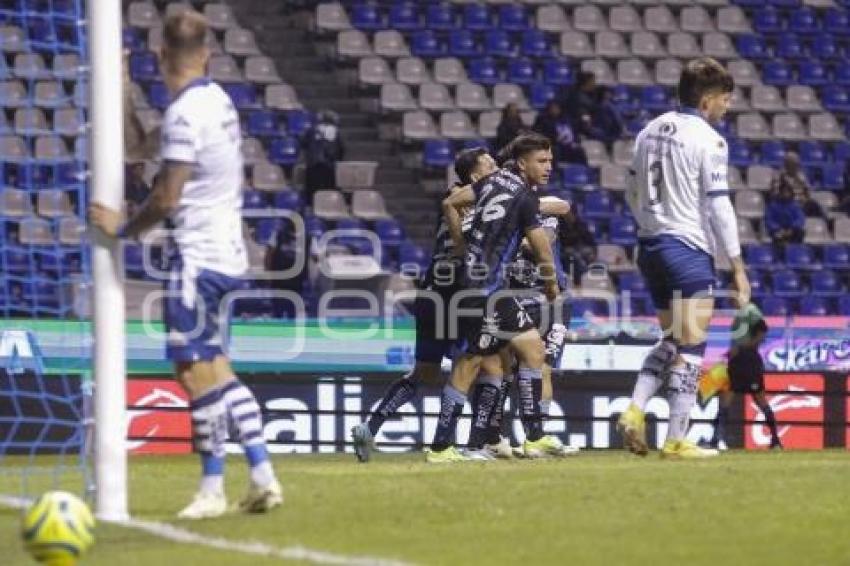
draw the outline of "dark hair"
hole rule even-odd
[[[472,182],[471,176],[478,164],[479,158],[487,153],[487,149],[482,147],[463,149],[456,157],[454,169],[462,185],[466,185]]]
[[[704,96],[718,92],[725,93],[732,92],[734,85],[734,80],[727,70],[714,58],[704,57],[688,61],[681,74],[678,86],[678,97],[682,105],[692,107],[697,107]]]
[[[587,71],[580,71],[577,78],[577,83],[580,88],[585,86],[592,81],[595,81],[596,77],[595,73]]]
[[[173,52],[188,54],[199,51],[205,44],[207,28],[206,20],[203,15],[191,9],[187,9],[173,14],[166,19],[163,28],[163,42],[167,49]]]
[[[518,136],[509,144],[511,148],[511,157],[516,160],[520,159],[529,153],[535,151],[552,149],[550,139],[537,133],[526,133]]]

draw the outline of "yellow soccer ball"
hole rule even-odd
[[[59,491],[52,491],[43,494],[27,510],[23,517],[21,534],[26,549],[37,561],[50,566],[75,566],[82,555],[93,545],[95,520],[87,505],[78,497],[70,493]]]

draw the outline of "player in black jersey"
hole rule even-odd
[[[351,432],[356,456],[361,463],[369,460],[373,439],[386,419],[392,417],[400,407],[415,397],[420,382],[433,383],[439,379],[442,359],[450,353],[458,333],[451,333],[449,322],[452,317],[449,311],[453,296],[459,287],[463,264],[462,260],[454,250],[454,241],[442,216],[437,227],[437,234],[430,265],[419,281],[417,297],[414,303],[414,312],[416,323],[415,365],[409,373],[392,383],[369,420],[352,428]],[[461,183],[447,190],[447,197],[464,186],[482,179],[495,172],[497,168],[494,160],[483,147],[461,151],[456,158],[455,171]],[[472,222],[466,222],[467,229]]]
[[[460,354],[455,359],[451,380],[443,389],[440,414],[428,461],[445,462],[468,459],[454,447],[454,433],[470,387],[478,374],[483,357],[495,354],[508,344],[520,363],[518,375],[521,411],[532,426],[527,437],[533,442],[543,437],[539,411],[542,389],[542,371],[545,355],[543,342],[531,318],[511,292],[504,289],[504,269],[513,260],[523,237],[527,240],[541,270],[546,298],[553,302],[561,291],[553,272],[552,250],[539,218],[539,203],[532,187],[547,184],[552,166],[551,146],[547,138],[534,134],[519,136],[513,143],[514,170],[503,169],[473,184],[475,207],[472,224],[465,238],[460,240],[460,215],[450,197],[444,204],[444,211],[458,252],[464,252],[463,291],[455,295],[453,312],[465,317],[461,322]]]

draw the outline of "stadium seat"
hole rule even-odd
[[[248,114],[245,132],[250,136],[261,137],[266,137],[278,135],[282,133],[276,113],[268,110],[255,110]]]
[[[778,169],[784,161],[786,150],[784,142],[777,140],[768,140],[762,144],[760,149],[761,157],[760,161],[764,164]]]
[[[834,238],[837,243],[850,243],[850,217],[844,216],[838,216],[834,222]]]
[[[829,269],[825,269],[812,272],[810,280],[811,291],[813,295],[823,297],[838,297],[845,293],[845,289],[838,275],[833,271]]]
[[[798,80],[801,85],[815,87],[822,86],[830,83],[830,79],[829,74],[825,65],[818,61],[806,61],[798,65]]]
[[[278,210],[293,211],[297,212],[302,209],[303,205],[301,194],[293,190],[283,190],[273,193],[272,202],[272,207]]]
[[[682,62],[677,59],[661,59],[655,63],[655,80],[658,84],[670,87],[670,86],[677,86],[683,66]]]
[[[374,54],[368,38],[361,30],[347,30],[337,34],[336,51],[338,56],[344,58],[358,59]]]
[[[456,91],[456,106],[460,109],[472,111],[482,111],[489,110],[492,106],[485,88],[479,84],[471,83],[457,84]]]
[[[782,19],[778,11],[770,7],[767,7],[756,10],[753,15],[753,27],[756,32],[766,34],[779,33],[782,29]]]
[[[58,222],[58,240],[61,245],[78,246],[85,241],[88,230],[87,226],[79,217],[73,216],[60,218]]]
[[[583,204],[584,208],[583,217],[590,219],[597,219],[606,220],[611,218],[615,214],[614,205],[614,201],[610,193],[606,190],[595,190],[586,194]]]
[[[787,316],[790,311],[787,300],[786,299],[778,296],[770,295],[766,295],[761,300],[761,309],[764,315],[769,316]]]
[[[490,30],[484,34],[483,52],[486,56],[495,57],[512,57],[517,52],[509,34],[502,30]]]
[[[537,110],[543,110],[548,103],[548,102],[556,98],[556,89],[554,85],[537,82],[529,86],[529,103],[531,107]]]
[[[472,123],[470,116],[464,110],[459,111],[445,112],[440,115],[440,132],[443,137],[455,140],[469,139],[476,138],[478,134],[476,129]]]
[[[761,165],[752,165],[747,168],[747,187],[750,189],[760,191],[768,191],[774,174],[771,168]]]
[[[367,189],[355,191],[352,196],[352,214],[358,218],[369,221],[373,221],[390,217],[388,212],[382,195],[378,191]]]
[[[247,58],[245,62],[245,79],[250,82],[257,84],[269,84],[280,83],[281,79],[276,69],[274,62],[271,58],[264,56],[253,56]]]
[[[783,61],[772,60],[764,63],[762,67],[762,79],[765,84],[777,86],[788,86],[794,83],[793,73],[791,67]],[[742,49],[739,44],[739,51]]]
[[[400,112],[418,109],[417,101],[414,99],[408,86],[403,84],[394,83],[386,83],[381,86],[379,104],[382,110],[386,112]]]
[[[380,57],[363,57],[358,63],[358,80],[363,85],[380,85],[388,83],[395,82],[395,75],[391,69],[387,60]]]
[[[628,248],[637,245],[637,226],[634,219],[629,217],[615,216],[610,220],[610,242]]]
[[[286,185],[286,179],[282,169],[277,165],[268,162],[264,163],[257,163],[251,167],[251,183],[254,188],[261,190],[278,190],[282,188]]]
[[[830,34],[823,33],[815,36],[812,40],[810,48],[810,55],[815,59],[823,61],[830,61],[838,59],[842,56],[842,52],[834,37]]]
[[[552,48],[548,40],[543,32],[535,29],[523,32],[520,42],[520,50],[522,54],[528,57],[543,58],[552,55]]]
[[[641,19],[639,14],[634,7],[626,5],[617,5],[612,7],[609,11],[608,27],[614,31],[624,33],[639,32],[643,28]]]
[[[448,85],[454,85],[468,81],[465,68],[460,60],[454,57],[444,57],[436,60],[433,65],[435,82]]]
[[[375,33],[373,40],[373,47],[374,53],[378,56],[393,59],[403,57],[409,57],[411,53],[406,41],[399,31],[392,29],[390,30],[382,30]]]
[[[411,38],[410,50],[413,56],[429,58],[442,56],[445,52],[445,46],[440,41],[437,35],[432,30],[422,30],[414,33]]]
[[[573,12],[572,24],[574,29],[584,32],[596,32],[605,30],[607,26],[606,18],[600,8],[594,5],[583,5],[575,8]]]
[[[546,60],[543,65],[542,76],[544,82],[549,85],[565,86],[574,84],[575,79],[573,69],[568,62],[562,59],[552,58]]]
[[[753,62],[746,60],[733,60],[728,63],[727,68],[728,72],[732,75],[734,81],[737,86],[750,86],[761,83],[760,76]]]
[[[630,55],[628,46],[620,33],[609,31],[600,31],[595,34],[594,48],[596,56],[606,58],[615,59],[628,57]]]
[[[845,138],[840,125],[833,114],[826,113],[820,113],[809,116],[808,125],[808,136],[814,139],[824,141],[843,141]]]
[[[702,51],[694,36],[688,33],[679,32],[668,35],[667,42],[667,50],[672,57],[677,57],[683,59],[688,59],[702,56]]]
[[[269,145],[268,156],[270,162],[286,167],[295,165],[298,161],[299,147],[298,140],[293,137],[288,136],[273,139]]]
[[[799,314],[805,316],[825,316],[829,314],[831,309],[829,307],[828,301],[821,296],[803,296],[799,303]]]
[[[817,16],[814,10],[808,7],[803,7],[791,11],[788,21],[788,29],[792,32],[804,35],[811,35],[816,34],[820,31]]]
[[[480,51],[475,39],[474,34],[468,30],[458,30],[449,36],[448,50],[448,54],[454,57],[463,58],[475,57],[479,55]]]
[[[152,2],[142,1],[130,2],[127,11],[127,23],[134,28],[150,28],[161,24],[161,20],[158,9]]]
[[[736,139],[734,139],[729,141],[729,164],[738,167],[747,167],[754,162],[754,157],[750,149],[750,144]]]
[[[774,269],[777,265],[777,260],[772,246],[763,244],[753,245],[742,246],[745,259],[747,265],[755,269],[770,270]]]
[[[382,218],[375,221],[375,232],[381,241],[386,246],[395,247],[399,246],[403,239],[404,235],[401,225],[394,218]]]
[[[350,218],[348,207],[341,192],[334,190],[319,190],[314,194],[313,203],[313,215],[324,220],[338,220],[346,218]]]
[[[468,64],[468,75],[470,80],[476,83],[487,85],[494,85],[500,81],[499,73],[495,61],[491,58],[479,58],[470,60]]]
[[[627,187],[628,169],[627,167],[613,163],[603,165],[600,170],[600,187],[607,189],[621,191],[625,191]]]
[[[737,219],[739,240],[741,244],[755,244],[759,243],[759,238],[750,219],[739,217]]]
[[[714,27],[713,19],[706,9],[701,6],[691,6],[683,9],[680,14],[680,29],[684,32],[698,34],[705,33],[713,31]]]
[[[850,269],[850,253],[847,246],[842,244],[827,244],[822,249],[824,267],[831,269],[845,271]]]
[[[784,33],[778,37],[776,41],[775,57],[792,61],[798,61],[806,59],[808,55],[801,39],[795,33]]]
[[[802,296],[804,292],[799,275],[795,271],[788,269],[780,269],[772,273],[772,282],[773,292],[777,297],[788,298],[798,298]]]
[[[832,239],[826,220],[818,217],[808,217],[805,222],[804,243],[811,244],[817,245],[829,243]]]
[[[214,55],[208,60],[207,67],[207,72],[212,80],[222,83],[236,83],[244,80],[243,74],[235,60],[231,55],[225,55]]]
[[[807,141],[801,141],[798,145],[798,152],[800,159],[802,165],[806,167],[823,165],[827,160],[826,150],[823,144],[819,142],[805,140]]]
[[[463,7],[462,18],[463,24],[462,28],[474,31],[486,31],[493,28],[493,24],[490,15],[488,7],[482,4],[473,3],[467,4]]]
[[[431,115],[424,111],[410,111],[404,113],[402,121],[402,134],[405,139],[414,140],[421,140],[440,137]]]
[[[438,2],[427,5],[425,15],[425,27],[434,30],[447,31],[456,29],[455,18],[455,14],[452,6],[447,3]]]
[[[290,134],[297,137],[302,135],[313,126],[314,122],[313,114],[308,111],[302,110],[291,110],[286,113],[287,125],[287,130]]]
[[[371,4],[359,3],[351,7],[350,16],[351,24],[358,29],[366,31],[375,31],[385,28],[381,15],[377,6]]]
[[[493,107],[500,109],[504,108],[507,104],[514,103],[521,109],[528,109],[529,105],[522,89],[519,85],[506,83],[501,83],[494,86],[493,91]]]
[[[678,24],[673,14],[667,6],[660,5],[647,8],[643,13],[643,18],[644,28],[648,31],[663,34],[669,34],[678,31]]]
[[[531,24],[529,16],[523,6],[518,4],[507,4],[500,7],[498,13],[498,24],[501,29],[512,32],[524,32],[530,29]]]
[[[630,53],[634,56],[643,59],[660,59],[667,56],[666,49],[656,34],[651,32],[640,31],[631,34],[630,38],[629,49]]]
[[[595,75],[597,84],[602,85],[614,85],[616,82],[616,77],[610,65],[606,60],[600,58],[581,61],[581,70],[584,72],[589,72]]]
[[[421,84],[419,88],[419,107],[424,109],[433,111],[454,110],[455,106],[453,99],[445,85],[430,82]]]
[[[746,140],[767,140],[771,138],[772,134],[767,122],[762,115],[754,113],[745,113],[737,116],[736,121],[736,130],[739,137]]]
[[[392,29],[404,31],[411,31],[421,29],[422,25],[419,19],[419,15],[413,2],[396,2],[390,9],[388,16],[388,27]]]
[[[644,87],[641,91],[641,106],[648,110],[664,111],[670,108],[670,99],[668,91],[665,87],[656,85],[650,85]]]
[[[760,219],[764,217],[765,211],[765,205],[763,196],[760,192],[751,190],[737,191],[734,198],[736,212],[740,217],[750,219]]]
[[[755,85],[751,91],[751,100],[752,108],[757,111],[770,113],[775,112],[780,112],[786,110],[786,106],[784,102],[781,94],[778,88],[774,86]]]
[[[522,85],[528,85],[536,81],[536,72],[535,67],[531,60],[527,58],[521,57],[511,59],[508,64],[507,75],[507,82]]]
[[[821,20],[823,23],[823,31],[838,37],[845,37],[850,34],[850,17],[846,9],[839,8],[834,6],[829,8],[822,13]]]
[[[592,182],[592,175],[590,170],[582,165],[573,164],[560,167],[562,183],[565,189],[575,189],[582,188]]]
[[[245,110],[255,108],[259,106],[256,89],[253,85],[240,83],[233,83],[231,84],[223,84],[222,87],[230,97],[237,110]]]
[[[227,4],[221,3],[209,3],[204,6],[203,13],[207,20],[208,24],[212,29],[219,30],[224,30],[238,26],[234,15],[231,9]]]
[[[300,110],[302,107],[294,88],[287,84],[270,84],[265,89],[265,105],[270,108],[290,111],[295,110]]]
[[[235,28],[230,28],[225,32],[224,41],[224,52],[242,57],[260,55],[259,48],[257,47],[253,32],[247,29]]]
[[[784,257],[785,264],[792,269],[801,270],[813,269],[819,267],[816,263],[816,259],[813,248],[806,244],[788,244],[785,246]]]
[[[572,29],[563,7],[559,5],[550,4],[537,7],[536,16],[536,24],[538,29],[544,32],[551,33],[560,33]]]
[[[560,44],[559,49],[561,54],[576,59],[594,56],[594,49],[588,37],[584,32],[574,31],[564,31],[560,37]]]
[[[403,266],[405,264],[417,266],[419,269],[424,270],[428,266],[430,259],[422,248],[410,241],[406,240],[401,243],[399,247],[399,264]]]
[[[824,108],[831,112],[842,113],[846,113],[850,112],[850,95],[845,87],[837,85],[829,85],[821,90],[821,98]]]

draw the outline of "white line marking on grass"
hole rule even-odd
[[[331,553],[301,546],[277,547],[265,543],[253,541],[235,541],[224,538],[204,535],[167,523],[134,519],[123,521],[109,522],[116,525],[137,530],[178,543],[191,544],[246,554],[257,555],[290,560],[298,560],[318,564],[334,566],[412,566],[411,563],[396,560],[365,556],[351,556]],[[0,495],[0,505],[21,509],[26,508],[32,501],[23,498]]]

